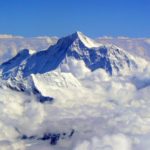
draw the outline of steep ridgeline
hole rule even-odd
[[[55,69],[60,67],[60,65],[65,63],[66,64],[68,63],[68,59],[77,60],[83,61],[85,63],[86,67],[93,71],[99,68],[105,69],[110,75],[121,74],[119,73],[129,72],[133,70],[138,69],[138,60],[134,57],[125,51],[115,46],[111,45],[102,45],[87,37],[80,32],[77,32],[69,36],[62,38],[54,45],[48,48],[47,50],[34,53],[31,53],[30,50],[24,50],[22,51],[16,56],[12,59],[2,64],[0,67],[1,77],[2,75],[3,79],[7,79],[10,77],[22,76],[25,77],[32,75],[30,74],[35,74],[39,73],[41,74],[55,70]]]

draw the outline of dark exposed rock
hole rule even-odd
[[[52,145],[56,145],[60,139],[64,140],[63,139],[71,138],[75,132],[75,131],[73,128],[70,133],[46,133],[42,136],[41,137],[35,136],[29,136],[25,135],[25,134],[21,136],[21,139],[24,140],[33,140],[34,138],[34,140],[49,141],[50,144]]]
[[[52,102],[54,99],[52,97],[44,96],[40,95],[39,98],[39,102],[43,103],[48,102]]]

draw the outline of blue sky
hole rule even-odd
[[[50,36],[55,35],[60,37],[69,34],[78,30],[92,37],[105,36],[118,36],[141,37],[150,37],[150,0],[0,0],[0,34],[10,34],[27,36],[28,37],[42,35],[48,35]]]

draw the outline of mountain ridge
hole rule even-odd
[[[112,75],[120,73],[123,71],[129,72],[138,68],[138,62],[135,57],[122,49],[114,45],[104,45],[96,43],[96,42],[88,37],[86,37],[83,33],[79,32],[76,32],[60,39],[58,41],[55,45],[50,46],[47,50],[33,53],[29,50],[24,50],[19,53],[12,59],[0,65],[0,68],[1,76],[6,78],[6,79],[10,77],[14,77],[21,74],[25,77],[30,76],[28,75],[40,73],[41,74],[52,71],[56,69],[62,65],[60,64],[68,64],[70,59],[79,61],[83,61],[86,67],[92,71],[97,70],[95,69],[101,68],[105,70],[108,74]],[[12,60],[15,65],[9,66],[10,65]],[[22,59],[18,61],[18,54]],[[27,58],[24,53],[28,53]]]

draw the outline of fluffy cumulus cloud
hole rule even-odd
[[[150,119],[149,121],[150,111],[149,109],[150,105],[149,98],[150,86],[149,67],[143,73],[135,73],[131,76],[109,76],[105,71],[100,69],[93,72],[87,69],[83,62],[78,61],[69,61],[68,66],[62,64],[61,68],[57,70],[58,74],[53,72],[46,75],[43,74],[41,79],[39,74],[33,77],[38,80],[36,84],[40,83],[41,87],[39,89],[42,93],[45,84],[45,96],[52,96],[54,99],[52,103],[40,103],[35,95],[23,92],[14,91],[8,88],[2,86],[0,90],[1,99],[0,97],[0,149],[5,150],[61,150],[137,150],[142,150],[140,149],[148,150],[150,140],[146,137],[150,137]],[[46,140],[42,140],[43,134],[51,134],[55,135],[59,134],[61,136],[56,145],[50,145],[50,139]],[[53,86],[48,86],[50,77],[52,78],[53,75],[57,84],[53,84]],[[67,85],[68,80],[70,82],[78,82],[81,84],[73,84],[77,86],[61,86],[63,85]],[[58,82],[66,82],[60,86],[58,86]],[[22,138],[23,134],[26,138]],[[42,82],[44,83],[42,87]]]
[[[61,72],[69,72],[67,73],[71,72],[74,76],[78,78],[78,79],[85,78],[86,75],[90,73],[90,70],[85,66],[84,62],[79,60],[79,61],[75,59],[69,59],[68,57],[67,64],[66,63],[62,63],[60,67]]]
[[[113,135],[106,135],[100,139],[101,138],[95,137],[93,137],[90,141],[84,140],[86,141],[82,141],[82,143],[78,143],[78,145],[73,149],[76,150],[131,150],[132,148],[131,142],[129,138],[122,134],[117,134]]]

